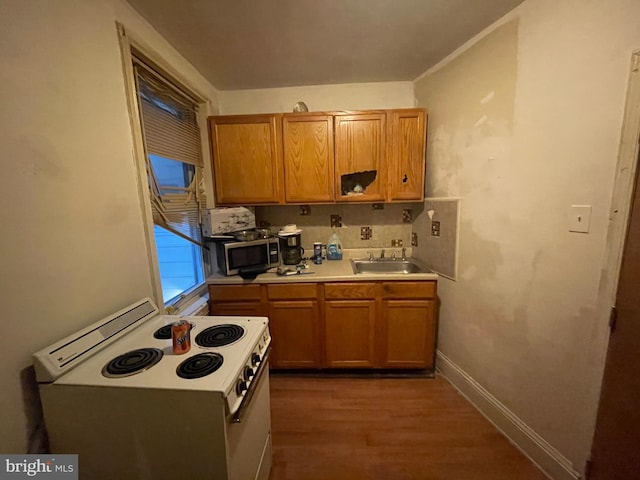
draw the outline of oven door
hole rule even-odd
[[[265,358],[261,365],[263,367],[257,374],[255,381],[251,382],[251,389],[247,393],[239,410],[226,425],[229,460],[228,476],[229,480],[268,480],[272,462],[270,410],[269,383],[269,370],[268,363]]]

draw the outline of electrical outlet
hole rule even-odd
[[[372,206],[373,210],[384,210],[384,204],[382,203],[373,203]]]
[[[432,221],[431,226],[431,235],[434,236],[439,237],[440,235],[440,222],[438,221]]]
[[[391,242],[391,246],[394,247],[402,247],[403,245],[403,240],[401,239],[392,239]]]
[[[418,234],[416,233],[412,233],[411,238],[411,245],[417,247],[418,245]]]
[[[342,221],[341,216],[336,214],[332,214],[330,217],[330,223],[331,227],[342,227]]]
[[[304,216],[305,215],[310,215],[310,206],[308,205],[300,205],[300,209],[299,214]]]
[[[372,232],[371,228],[367,226],[365,227],[361,227],[361,234],[360,236],[361,240],[368,240],[371,238]]]
[[[402,219],[403,223],[412,223],[413,219],[413,213],[411,209],[403,209],[402,212]]]

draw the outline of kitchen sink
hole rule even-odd
[[[364,259],[351,259],[352,268],[355,274],[388,274],[399,273],[403,274],[422,273],[429,271],[419,265],[416,260],[410,258],[405,260],[381,259],[374,260]]]

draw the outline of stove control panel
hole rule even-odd
[[[264,357],[271,342],[269,330],[266,326],[265,328],[256,344],[255,344],[252,352],[248,357],[239,372],[234,387],[227,397],[227,403],[230,414],[234,414],[238,409],[243,399],[251,389],[254,381],[258,372],[262,368],[268,368],[268,365],[262,365]]]

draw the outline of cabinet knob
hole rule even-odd
[[[406,183],[408,180],[408,176],[405,174],[402,180],[403,183]]]

